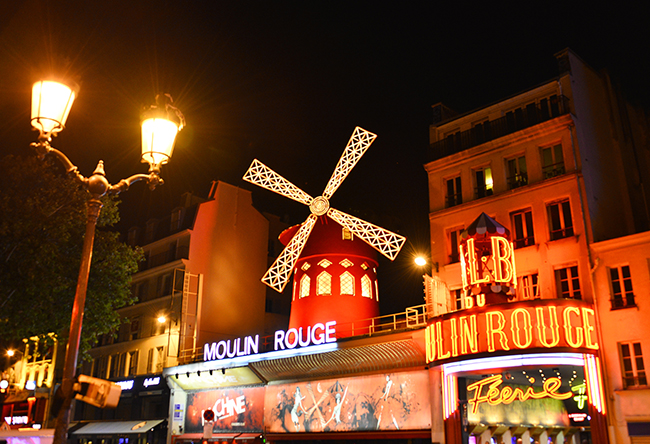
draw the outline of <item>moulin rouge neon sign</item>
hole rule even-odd
[[[318,323],[312,326],[295,328],[291,328],[287,331],[281,330],[276,331],[274,337],[274,351],[287,350],[314,345],[336,342],[336,320],[324,323]],[[229,340],[222,340],[218,342],[209,343],[204,344],[204,361],[219,360],[244,356],[259,353],[259,335]]]
[[[503,376],[499,374],[478,381],[467,386],[467,392],[474,391],[474,396],[467,401],[471,404],[473,414],[477,413],[480,404],[484,403],[488,403],[489,405],[510,404],[516,400],[523,401],[534,399],[550,398],[560,400],[566,400],[573,396],[572,392],[563,393],[559,393],[561,385],[561,379],[554,377],[548,378],[544,383],[541,391],[536,391],[531,387],[522,388],[518,387],[505,386],[501,387],[503,380]]]
[[[450,313],[433,319],[425,330],[426,361],[438,364],[482,353],[493,353],[508,352],[515,350],[568,348],[592,353],[599,348],[595,327],[595,312],[586,302],[573,300],[547,300],[495,305]]]

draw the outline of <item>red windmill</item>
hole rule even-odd
[[[311,213],[303,224],[287,229],[280,237],[286,247],[261,280],[281,293],[295,269],[292,309],[290,319],[290,327],[305,327],[319,323],[335,321],[345,330],[344,324],[379,315],[376,276],[377,258],[373,248],[392,260],[396,257],[405,241],[404,237],[330,207],[328,201],[377,136],[357,126],[322,195],[315,199],[255,159],[244,176],[245,180],[309,206]]]

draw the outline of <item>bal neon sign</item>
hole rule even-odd
[[[581,301],[569,300],[549,300],[496,305],[451,313],[433,319],[425,330],[426,361],[438,364],[482,353],[497,353],[531,349],[554,349],[561,348],[578,349],[588,352],[599,349],[595,329],[595,313],[589,304]]]
[[[526,401],[529,399],[535,399],[550,398],[560,400],[566,400],[573,396],[571,392],[563,393],[558,393],[561,386],[561,379],[554,377],[548,378],[544,383],[541,391],[536,392],[532,387],[521,388],[521,387],[501,386],[503,382],[503,376],[499,374],[478,381],[467,386],[468,392],[474,391],[474,396],[467,401],[471,404],[473,414],[477,413],[480,403],[488,403],[489,405],[510,404],[516,400],[521,401]]]
[[[475,245],[475,239],[471,238],[467,239],[466,243],[461,243],[459,247],[462,273],[463,287],[466,291],[475,286],[479,286],[487,284],[497,284],[508,285],[514,287],[516,286],[516,270],[514,260],[514,251],[512,243],[508,241],[505,237],[497,236],[492,236],[489,241],[491,247],[491,251],[482,251],[485,249]],[[485,241],[480,241],[481,244],[488,243]]]
[[[297,328],[292,328],[286,331],[280,330],[276,331],[274,337],[274,350],[277,351],[322,344],[336,342],[336,320],[324,323],[318,323],[305,329],[302,327]],[[231,340],[224,340],[204,345],[204,361],[219,360],[244,356],[259,353],[259,335],[253,336],[248,336]]]

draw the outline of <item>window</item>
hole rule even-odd
[[[157,373],[162,372],[164,366],[166,361],[165,350],[165,346],[161,346],[156,348],[156,355],[155,372]]]
[[[153,367],[154,349],[150,348],[148,352],[147,358],[147,362],[146,373],[150,375],[153,371]]]
[[[454,263],[459,262],[459,246],[460,236],[464,228],[459,228],[448,231],[448,245],[449,259],[449,263]]]
[[[558,144],[551,147],[541,148],[542,166],[542,173],[544,178],[551,178],[565,173],[565,169],[563,157],[562,145]]]
[[[555,270],[555,275],[558,298],[564,298],[581,299],[581,292],[577,265],[565,268]]]
[[[170,273],[159,276],[157,283],[157,297],[162,297],[166,296],[171,295],[173,282],[172,275],[173,274]]]
[[[139,316],[132,319],[131,318],[130,329],[130,336],[129,340],[134,340],[139,338],[140,334],[140,318]]]
[[[324,271],[318,275],[317,280],[317,288],[316,295],[331,295],[331,275]]]
[[[174,232],[180,229],[182,225],[184,208],[183,210],[182,206],[181,208],[177,208],[173,210],[171,214],[170,229],[171,232]]]
[[[350,272],[346,271],[340,276],[340,295],[354,295],[354,277]]]
[[[512,189],[523,186],[528,184],[528,180],[525,156],[521,156],[506,160],[507,177],[507,181],[508,189]]]
[[[492,195],[493,193],[493,180],[490,166],[480,169],[474,170],[476,189],[475,187],[475,194],[476,198],[480,198]]]
[[[462,195],[461,180],[460,176],[459,176],[446,180],[446,206],[451,207],[462,203]]]
[[[273,300],[267,296],[267,297],[265,301],[265,312],[268,313],[273,313]]]
[[[463,295],[463,290],[461,289],[457,289],[455,290],[451,290],[451,294],[453,301],[454,306],[453,306],[452,310],[460,310],[464,307],[462,307]]]
[[[610,275],[612,290],[611,308],[614,309],[636,306],[633,291],[631,276],[629,266],[625,265],[625,266],[610,268]]]
[[[310,292],[310,277],[307,275],[303,275],[301,279],[300,280],[300,295],[299,297],[301,298],[309,296]]]
[[[342,239],[345,240],[353,240],[353,234],[349,229],[344,227],[342,230]]]
[[[119,354],[115,354],[110,356],[110,374],[107,376],[110,378],[115,378],[119,376]]]
[[[620,343],[619,348],[623,377],[623,382],[624,388],[639,386],[647,386],[647,381],[640,342],[635,342],[633,343]]]
[[[372,289],[371,280],[368,275],[364,275],[361,279],[361,284],[362,296],[365,297],[372,298]]]
[[[570,203],[568,199],[562,201],[553,203],[547,205],[548,218],[550,231],[550,239],[555,240],[573,236],[574,234],[571,212]]]
[[[538,277],[538,273],[532,273],[534,274],[524,275],[519,278],[519,289],[520,299],[535,299],[540,297],[539,292]]]
[[[513,230],[513,241],[515,249],[530,246],[535,244],[533,225],[532,211],[531,209],[527,209],[511,213],[512,226]]]
[[[153,241],[155,237],[158,220],[153,219],[149,220],[146,224],[145,235],[145,240],[148,244],[149,243]]]
[[[129,362],[128,369],[128,375],[126,376],[135,376],[137,373],[138,362],[138,358],[139,354],[137,350],[136,351],[132,351],[128,353]]]

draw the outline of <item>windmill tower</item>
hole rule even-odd
[[[406,241],[404,237],[330,207],[329,200],[374,140],[377,135],[356,127],[322,195],[314,198],[303,191],[256,159],[252,163],[243,178],[247,181],[309,206],[311,213],[302,224],[285,230],[280,237],[286,247],[262,278],[263,282],[281,293],[295,270],[292,304],[290,319],[290,328],[307,327],[314,324],[336,321],[338,336],[350,335],[353,322],[377,316],[379,312],[378,305],[376,273],[377,261],[373,248],[393,261]],[[355,330],[361,325],[355,322]]]

